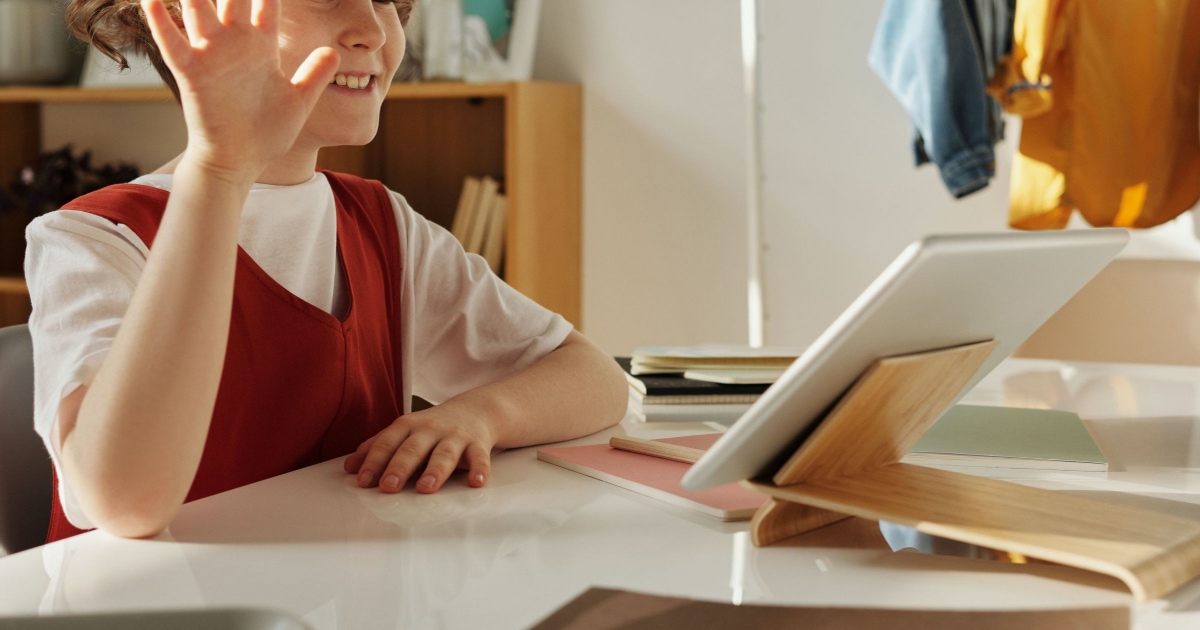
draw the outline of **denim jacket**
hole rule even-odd
[[[997,60],[1011,49],[1012,0],[887,0],[880,18],[868,59],[869,65],[906,109],[913,127],[915,164],[935,163],[947,188],[957,198],[985,188],[995,171],[994,143],[1003,137],[1003,122],[998,104],[984,91]]]

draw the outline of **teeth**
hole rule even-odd
[[[333,81],[338,85],[347,87],[351,89],[364,89],[368,87],[372,78],[371,76],[361,77],[353,75],[337,74]]]

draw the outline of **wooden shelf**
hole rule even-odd
[[[27,287],[23,278],[17,277],[0,276],[0,327],[24,323],[28,320],[32,308]]]
[[[446,82],[404,83],[391,86],[381,113],[380,128],[375,140],[363,147],[332,147],[320,151],[318,167],[380,180],[406,197],[411,205],[432,221],[449,227],[464,177],[488,175],[501,181],[509,203],[503,278],[518,290],[580,327],[581,305],[582,90],[580,85],[533,81],[478,84]],[[19,167],[34,163],[41,148],[41,107],[47,103],[116,103],[170,101],[172,97],[166,88],[130,88],[28,87],[0,87],[0,181],[7,181]],[[5,263],[19,267],[19,257]],[[2,231],[18,231],[1,224]]]
[[[164,87],[84,88],[74,86],[0,86],[0,103],[140,102],[173,100],[170,91]],[[403,83],[393,84],[388,91],[387,99],[420,98],[472,98],[505,97],[517,88],[519,83],[493,83],[475,84],[456,82],[426,82],[422,83]]]
[[[171,93],[165,88],[86,89],[72,86],[59,86],[31,87],[13,86],[11,87],[0,87],[0,103],[39,103],[62,102],[122,102],[145,101],[167,101],[172,99]]]

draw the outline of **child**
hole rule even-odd
[[[623,416],[627,389],[618,366],[565,322],[505,285],[445,231],[417,215],[402,198],[376,182],[314,170],[320,147],[368,143],[377,131],[381,103],[406,48],[403,29],[414,0],[185,0],[171,8],[163,1],[73,0],[67,18],[78,35],[119,59],[116,49],[130,46],[152,60],[182,105],[189,135],[185,152],[148,176],[83,197],[30,224],[26,268],[34,309],[29,325],[34,339],[36,424],[52,455],[58,480],[48,541],[96,526],[120,536],[152,536],[166,527],[182,503],[349,453],[344,466],[360,485],[398,493],[413,478],[417,492],[436,492],[459,464],[467,468],[469,486],[486,485],[492,447],[516,447],[577,437],[611,425]],[[412,393],[442,404],[411,414]]]

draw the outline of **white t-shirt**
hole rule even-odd
[[[527,367],[559,346],[573,328],[567,321],[514,290],[492,273],[481,256],[466,253],[450,233],[416,213],[398,193],[390,192],[404,265],[401,294],[402,389],[436,403]],[[59,210],[35,219],[27,229],[26,275],[33,304],[29,325],[33,339],[35,366],[35,426],[58,468],[58,454],[51,439],[60,401],[80,385],[90,384],[110,348],[150,252],[140,238],[127,227],[81,211]],[[336,218],[333,192],[324,174],[317,173],[307,182],[293,186],[253,185],[244,208],[237,242],[273,279],[305,301],[335,315],[344,309],[345,291],[336,256]],[[59,493],[67,519],[79,529],[93,526],[60,472]],[[133,182],[170,190],[171,175],[146,175]],[[404,400],[406,414],[412,401]]]

